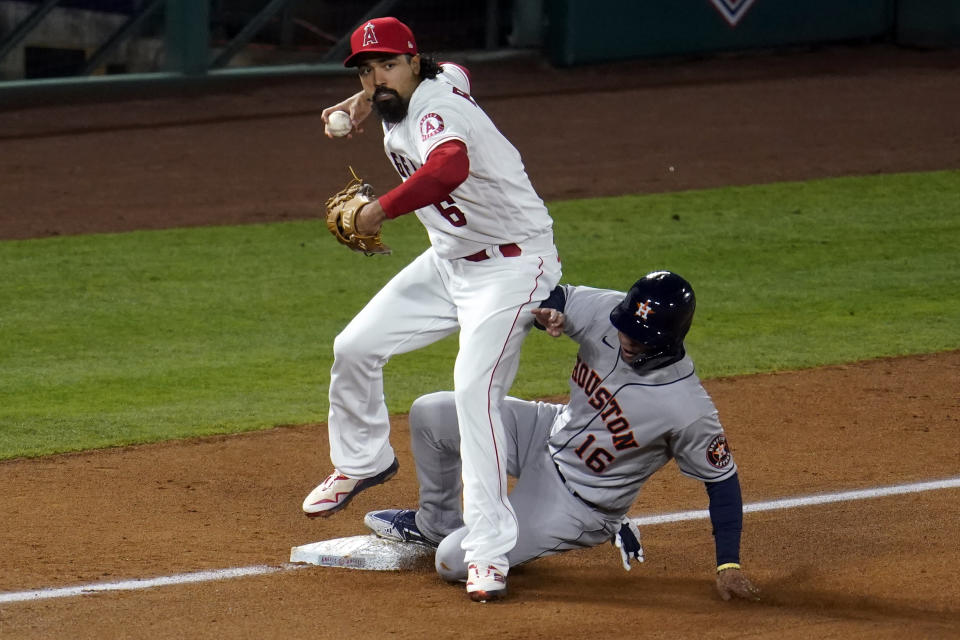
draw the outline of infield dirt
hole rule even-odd
[[[745,517],[743,565],[765,592],[761,603],[721,602],[712,588],[712,538],[705,520],[644,528],[647,563],[626,573],[612,547],[547,558],[510,572],[511,598],[499,605],[476,605],[429,570],[397,573],[314,568],[243,579],[0,605],[0,636],[7,638],[383,638],[492,636],[498,638],[666,637],[755,638],[960,638],[960,552],[956,543],[960,514],[958,491],[952,490],[755,514]],[[960,169],[960,53],[862,47],[555,70],[532,61],[471,66],[478,100],[522,153],[535,186],[546,200],[890,172]],[[184,226],[262,222],[315,217],[318,204],[343,185],[344,153],[374,184],[393,185],[398,180],[384,158],[376,126],[352,141],[323,139],[320,110],[355,89],[355,78],[329,78],[249,87],[241,91],[0,110],[0,239]],[[155,577],[204,569],[283,564],[292,545],[364,532],[362,517],[368,509],[415,505],[417,493],[405,416],[395,416],[392,440],[402,467],[395,479],[358,497],[346,511],[325,521],[301,516],[300,499],[330,471],[324,424],[277,428],[262,432],[1,463],[0,592]],[[746,502],[960,476],[960,351],[798,371],[708,381],[738,460]],[[706,508],[705,491],[670,465],[647,484],[631,515]],[[605,126],[586,126],[598,112]]]

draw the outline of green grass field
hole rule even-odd
[[[325,420],[333,337],[380,286],[427,246],[426,234],[412,215],[387,224],[385,235],[395,255],[369,258],[348,252],[329,237],[321,221],[158,231],[0,242],[0,459]],[[642,274],[660,268],[675,270],[694,283],[699,307],[687,344],[705,378],[960,348],[960,171],[842,179],[550,203],[564,266],[564,282],[625,290]],[[450,338],[423,350],[395,358],[385,369],[390,412],[404,413],[418,394],[451,386],[456,340]],[[563,394],[576,345],[535,332],[527,342],[513,393],[524,398]]]

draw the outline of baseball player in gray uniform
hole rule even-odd
[[[624,568],[630,570],[630,560],[644,561],[638,530],[627,514],[645,481],[673,457],[684,475],[705,483],[716,548],[716,585],[721,598],[758,598],[758,591],[739,566],[742,502],[737,469],[715,406],[697,376],[682,343],[694,316],[695,298],[691,285],[677,274],[660,270],[644,276],[626,293],[581,286],[559,285],[534,313],[538,327],[557,337],[563,332],[580,345],[570,380],[570,402],[563,405],[508,398],[502,413],[508,441],[507,473],[518,479],[509,497],[519,518],[518,542],[507,555],[511,567],[557,553],[613,542],[620,550]],[[364,523],[380,537],[437,547],[435,562],[437,570],[447,581],[464,581],[468,575],[459,541],[466,533],[461,517],[457,414],[452,393],[439,392],[417,398],[410,411],[412,447],[420,486],[419,510],[391,509],[367,513]],[[489,594],[491,600],[506,595],[505,589]]]

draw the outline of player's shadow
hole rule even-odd
[[[801,569],[774,581],[760,583],[761,597],[759,601],[736,600],[732,602],[722,602],[709,575],[702,578],[666,578],[659,576],[643,575],[644,565],[635,566],[630,573],[614,567],[584,567],[571,571],[569,567],[531,564],[510,572],[511,578],[516,584],[518,594],[536,594],[537,601],[562,603],[574,600],[602,607],[631,607],[642,601],[644,606],[694,614],[702,613],[710,603],[746,610],[751,609],[765,610],[800,617],[818,617],[838,620],[869,621],[906,626],[920,625],[917,637],[925,637],[920,629],[958,632],[960,628],[960,604],[945,610],[926,608],[906,599],[883,598],[817,589],[811,569]]]
[[[880,621],[893,624],[945,627],[960,635],[960,603],[955,603],[947,610],[917,605],[917,597],[912,601],[906,598],[882,598],[873,596],[852,594],[848,591],[833,591],[816,588],[813,567],[806,567],[762,586],[764,593],[760,604],[800,615],[812,615],[827,616],[835,619]],[[925,637],[918,628],[917,637]]]

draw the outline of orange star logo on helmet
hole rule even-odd
[[[649,314],[655,313],[652,308],[649,304],[650,300],[645,301],[647,302],[641,303],[637,303],[638,308],[634,315],[640,317],[644,320],[647,320]]]

